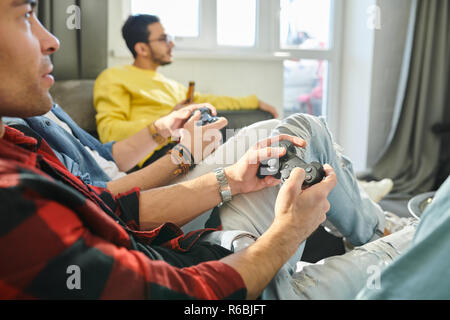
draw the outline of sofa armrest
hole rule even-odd
[[[221,130],[224,142],[231,137],[229,131],[227,136],[227,130],[234,130],[233,136],[237,130],[250,125],[256,122],[273,119],[273,116],[268,112],[256,109],[243,109],[241,110],[218,110],[217,112],[219,117],[225,117],[228,121],[228,125]]]

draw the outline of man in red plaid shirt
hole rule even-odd
[[[333,168],[325,165],[327,177],[306,192],[300,192],[305,173],[302,169],[293,170],[290,178],[281,188],[275,206],[275,218],[271,227],[252,246],[233,254],[224,248],[196,240],[213,229],[200,230],[184,235],[178,227],[222,202],[218,181],[213,172],[190,181],[142,192],[137,188],[118,194],[84,184],[64,167],[44,140],[32,135],[27,135],[6,126],[0,122],[0,298],[14,299],[55,298],[120,299],[161,298],[237,299],[258,297],[283,264],[294,254],[298,247],[324,220],[329,207],[327,196],[337,183]],[[47,113],[53,105],[48,90],[53,84],[52,67],[49,56],[59,49],[59,41],[44,29],[35,16],[33,0],[0,0],[0,116],[30,117]],[[282,135],[259,142],[239,162],[223,170],[233,195],[252,192],[280,183],[268,177],[260,180],[256,176],[259,160],[284,154],[285,149],[267,147],[281,139],[288,139],[298,146],[305,146],[302,139]],[[72,286],[70,280],[71,270],[80,271],[80,282]]]

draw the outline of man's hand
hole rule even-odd
[[[275,205],[275,217],[274,224],[282,225],[286,232],[289,230],[300,239],[304,239],[317,229],[319,225],[326,220],[326,213],[330,210],[330,205],[327,199],[328,195],[337,183],[336,175],[333,169],[327,163],[324,166],[326,176],[324,180],[302,191],[302,185],[305,178],[305,171],[300,168],[296,168],[292,171],[290,176],[283,185],[280,190]]]
[[[277,111],[276,108],[260,100],[258,100],[259,109],[271,113],[274,118],[278,118],[278,116],[279,116]]]
[[[279,135],[261,141],[247,151],[247,152],[240,160],[230,167],[224,169],[231,187],[232,194],[246,193],[260,190],[264,188],[278,185],[281,181],[271,176],[268,176],[263,179],[259,179],[257,176],[257,171],[261,161],[276,157],[278,158],[286,154],[286,148],[271,147],[273,144],[282,140],[286,140],[291,141],[294,145],[305,148],[306,143],[303,139],[288,135]]]
[[[186,106],[163,117],[156,120],[154,124],[156,128],[160,135],[167,139],[168,138],[175,135],[176,131],[181,128],[186,122],[194,111],[201,108],[206,107],[210,109],[213,116],[217,115],[217,111],[213,105],[206,103],[204,104],[195,104]]]
[[[186,107],[192,104],[191,103],[188,99],[186,99],[182,101],[181,102],[174,106],[173,111],[176,111]]]
[[[305,190],[301,189],[305,175],[304,169],[297,168],[292,171],[290,177],[280,189],[275,206],[275,216],[274,221],[267,231],[260,236],[256,242],[246,249],[225,257],[221,261],[233,267],[241,276],[246,286],[248,299],[256,299],[278,271],[296,251],[301,242],[305,241],[310,234],[324,221],[330,206],[327,200],[327,196],[337,183],[334,171],[329,165],[325,165],[326,178],[321,182]]]
[[[195,111],[194,115],[184,125],[182,129],[176,130],[174,131],[173,136],[176,140],[178,137],[181,144],[188,148],[194,158],[195,163],[198,163],[213,152],[220,144],[222,137],[220,130],[228,124],[228,121],[223,117],[219,117],[217,121],[203,126],[197,125],[201,118],[201,114],[200,111]],[[188,108],[195,110],[204,107],[208,107],[212,112],[213,117],[217,115],[215,108],[209,104],[201,104],[199,105],[193,105]],[[178,112],[185,111],[183,109]]]

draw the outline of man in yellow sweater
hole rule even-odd
[[[166,33],[158,17],[150,15],[136,15],[129,17],[122,29],[122,33],[127,45],[135,59],[133,65],[122,66],[110,68],[102,72],[97,79],[94,88],[94,103],[97,113],[96,118],[99,137],[103,143],[122,140],[148,127],[153,136],[158,130],[151,124],[156,120],[186,105],[187,88],[181,84],[157,72],[158,67],[172,63],[171,52],[174,46],[172,40]],[[259,109],[270,112],[276,119],[278,115],[275,108],[261,101],[254,94],[247,97],[230,97],[195,93],[192,103],[210,103],[218,109]],[[170,141],[161,141],[159,147],[151,154],[141,161],[140,165],[151,163],[170,148]]]

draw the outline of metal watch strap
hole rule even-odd
[[[231,190],[224,172],[223,168],[215,168],[214,171],[217,180],[219,184],[219,192],[221,196],[222,200],[223,201],[219,204],[219,208],[221,206],[232,199],[232,195]]]

